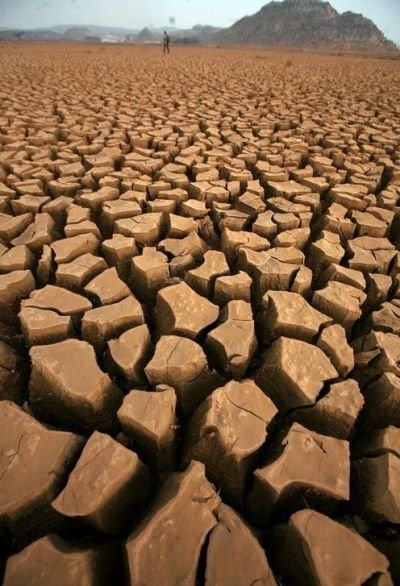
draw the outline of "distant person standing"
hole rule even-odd
[[[163,42],[163,53],[170,53],[169,44],[170,46],[170,38],[167,32],[168,31],[164,31]]]

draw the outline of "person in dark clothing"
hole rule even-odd
[[[170,50],[169,49],[170,42],[170,38],[167,32],[165,31],[164,30],[163,43],[163,52],[164,54],[167,53],[169,54]]]

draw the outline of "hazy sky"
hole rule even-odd
[[[57,24],[92,24],[127,27],[128,28],[157,27],[169,24],[181,28],[189,28],[196,24],[209,24],[226,27],[247,14],[252,14],[266,4],[268,0],[0,0],[0,27],[31,28],[53,26]],[[361,13],[374,21],[381,30],[391,39],[400,42],[400,0],[330,0],[331,4],[340,12],[348,10]]]

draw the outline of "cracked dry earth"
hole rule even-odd
[[[383,586],[400,583],[400,62],[383,58],[210,49],[175,49],[169,58],[162,58],[159,48],[4,43],[0,49],[0,513],[1,570],[4,586],[146,586],[355,585]]]

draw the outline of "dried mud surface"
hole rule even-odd
[[[5,43],[0,46],[0,571],[5,586],[141,585],[384,585],[400,583],[400,61],[386,58],[210,48],[174,48],[168,58],[153,47]]]

